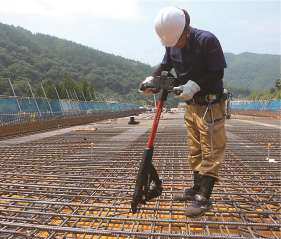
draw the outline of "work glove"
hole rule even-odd
[[[139,92],[140,92],[146,95],[153,94],[154,94],[158,92],[157,90],[152,88],[148,88],[142,89],[144,85],[145,86],[153,85],[154,83],[155,78],[152,76],[150,76],[148,77],[141,83],[140,82]]]
[[[190,80],[184,85],[182,85],[178,87],[174,87],[173,89],[174,91],[178,91],[183,92],[179,95],[174,97],[181,99],[185,101],[192,99],[195,93],[201,90],[201,89],[198,84],[191,80]]]

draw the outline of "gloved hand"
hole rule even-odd
[[[182,85],[178,87],[174,87],[173,90],[177,91],[181,91],[183,92],[179,95],[174,97],[181,99],[185,101],[192,99],[195,93],[201,90],[201,89],[198,84],[191,80],[190,80],[184,85]]]
[[[141,86],[147,85],[145,86],[151,85],[155,84],[154,83],[155,78],[152,76],[147,77],[140,85],[139,90],[139,92],[140,92],[146,95],[158,93],[157,92],[155,89],[151,88],[145,88],[144,90],[140,89],[143,87]]]

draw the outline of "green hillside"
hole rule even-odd
[[[26,81],[29,81],[37,96],[43,96],[40,85],[42,83],[45,87],[49,89],[47,94],[51,99],[56,97],[52,86],[56,85],[61,97],[66,98],[65,88],[71,87],[71,89],[76,90],[79,99],[83,99],[81,94],[82,90],[86,92],[95,90],[108,99],[138,102],[141,104],[148,100],[153,100],[152,96],[147,97],[141,94],[137,91],[140,82],[152,73],[155,67],[122,57],[109,54],[76,43],[51,36],[38,33],[34,34],[20,27],[16,27],[0,23],[0,95],[13,95],[7,78],[11,78],[17,95],[22,96],[31,95]],[[225,77],[224,81],[229,88],[235,87],[235,94],[239,94],[245,97],[251,93],[250,89],[266,90],[273,86],[275,79],[280,77],[280,55],[265,55],[249,53],[244,53],[237,55],[227,53],[225,54],[228,67],[225,72]],[[169,104],[175,106],[176,104],[174,97],[169,97]],[[87,99],[89,99],[88,93],[85,93]]]
[[[280,78],[280,55],[259,54],[249,53],[243,53],[236,55],[229,53],[225,53],[225,57],[228,65],[228,67],[225,71],[225,76],[224,81],[229,85],[240,87],[243,87],[251,89],[263,90],[267,90],[271,88],[274,84],[276,78]]]
[[[136,91],[141,81],[153,72],[153,68],[147,64],[106,53],[69,41],[38,33],[34,34],[22,28],[0,24],[0,95],[13,95],[7,78],[11,78],[17,95],[22,96],[29,94],[29,90],[27,82],[28,80],[33,88],[37,88],[41,82],[44,86],[47,82],[61,82],[66,71],[75,82],[80,82],[84,79],[95,84],[97,91],[102,92],[106,89],[107,94],[110,96],[115,93],[129,100],[131,96],[125,97],[133,92],[136,98],[141,99],[143,96]],[[61,92],[60,95],[66,94]]]

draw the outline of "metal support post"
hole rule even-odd
[[[61,109],[62,112],[64,112],[64,111],[61,101],[60,97],[57,90],[55,86],[54,87],[56,92],[59,102]]]
[[[94,93],[95,98],[97,101],[99,107],[102,111],[102,108],[99,103],[99,100],[96,94]]]
[[[90,109],[87,102],[84,94],[82,90],[82,93],[83,97],[88,109]]]
[[[75,90],[74,89],[74,94],[77,100],[78,106],[81,111],[83,111],[83,109],[81,105],[80,101],[77,94]]]
[[[39,114],[41,117],[41,113],[38,105],[32,90],[30,83],[28,82],[29,87],[33,98],[37,108]]]
[[[16,95],[11,81],[9,77],[9,80],[13,93],[15,97],[20,111],[22,111],[18,100]]]
[[[45,96],[46,101],[47,100],[50,110],[53,116],[53,113],[49,99],[48,99],[43,86],[41,82],[41,87]]]
[[[74,110],[74,109],[71,102],[67,89],[65,88],[69,101],[68,102],[69,108],[71,112],[71,107],[73,112]]]

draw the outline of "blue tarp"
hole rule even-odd
[[[231,104],[231,108],[234,109],[240,110],[263,111],[280,112],[281,99],[276,100],[258,101],[233,101]]]
[[[98,110],[114,110],[133,109],[137,109],[138,107],[137,105],[129,104],[110,103],[100,102],[91,102],[93,101],[86,102],[74,100],[48,100],[41,98],[37,98],[35,99],[27,97],[27,98],[4,97],[0,97],[0,113],[4,114],[7,113],[15,113],[19,112],[34,113],[38,112],[38,107],[40,112],[50,112],[48,111],[57,112],[77,111]]]

